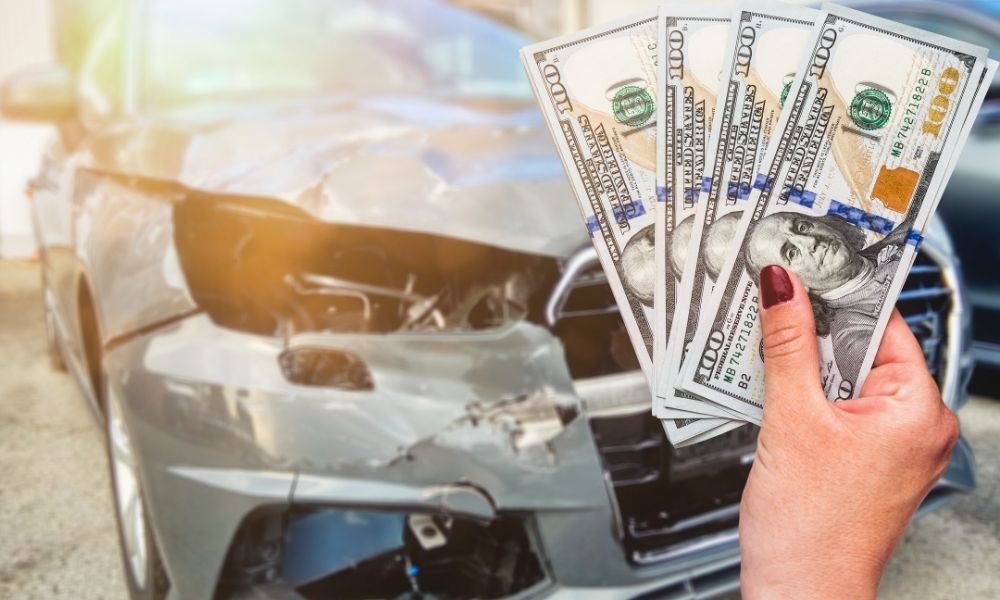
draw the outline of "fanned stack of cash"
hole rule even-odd
[[[817,317],[823,387],[831,400],[851,398],[863,383],[904,280],[997,67],[985,49],[831,4],[817,10],[782,4],[752,4],[730,11],[687,2],[524,48],[521,56],[652,392],[653,409],[675,447],[696,443],[762,418],[764,378],[756,280],[763,265],[778,264],[796,272],[808,289]]]

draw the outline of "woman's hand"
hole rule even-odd
[[[773,265],[762,270],[760,283],[765,367],[766,400],[756,459],[743,495],[740,514],[741,582],[744,598],[874,598],[884,567],[917,507],[946,468],[958,436],[957,420],[943,403],[920,348],[898,311],[893,313],[869,375],[858,398],[831,404],[820,386],[819,357],[812,312],[806,292],[798,278]]]

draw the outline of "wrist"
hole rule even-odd
[[[741,573],[741,593],[744,600],[767,599],[791,599],[808,598],[817,600],[850,598],[859,600],[876,599],[883,567],[865,563],[850,565],[835,560],[819,561],[808,560],[798,564],[773,565],[763,569],[757,569],[744,567]]]

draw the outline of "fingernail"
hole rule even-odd
[[[761,302],[764,309],[789,301],[794,297],[794,289],[787,273],[782,267],[775,265],[771,265],[763,268],[760,274],[760,280]]]

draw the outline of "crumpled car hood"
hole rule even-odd
[[[576,204],[536,108],[526,103],[482,105],[460,104],[419,97],[380,96],[365,98],[201,108],[172,112],[119,128],[113,135],[104,136],[92,154],[99,168],[175,181],[193,189],[214,193],[271,197],[283,200],[324,221],[422,232],[476,241],[517,251],[566,257],[588,240]]]

